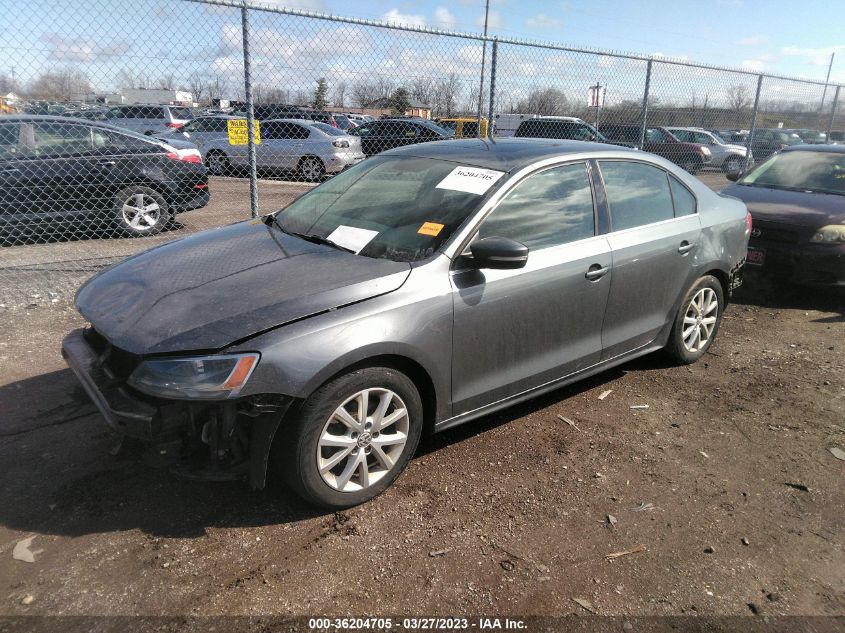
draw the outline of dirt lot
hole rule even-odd
[[[0,462],[3,472],[0,506],[0,614],[167,614],[548,615],[587,614],[575,599],[585,601],[599,614],[845,615],[845,556],[843,550],[844,465],[828,449],[845,447],[845,297],[826,292],[783,289],[750,283],[727,312],[716,344],[700,363],[676,368],[656,354],[518,407],[430,438],[394,487],[369,504],[336,514],[317,513],[278,486],[261,493],[247,492],[242,485],[181,482],[144,464],[109,455],[115,441],[59,357],[60,338],[81,320],[63,301],[0,310],[6,324],[0,343]],[[13,559],[14,545],[32,535],[33,563]],[[608,561],[607,554],[640,550]]]

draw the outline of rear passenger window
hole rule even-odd
[[[37,156],[66,156],[92,151],[91,129],[86,127],[49,122],[37,122],[33,124],[35,144],[35,152]]]
[[[618,161],[600,161],[600,167],[605,186],[611,217],[612,230],[617,231],[654,223],[674,218],[673,204],[667,174],[658,168],[641,163]]]
[[[480,227],[478,238],[498,236],[514,239],[533,249],[539,249],[563,244],[594,236],[595,230],[592,192],[585,164],[580,163],[549,169],[530,176],[516,186],[502,201]]]
[[[670,175],[669,178],[671,191],[674,204],[675,217],[678,217],[695,214],[696,212],[696,199],[690,191],[673,176]]]

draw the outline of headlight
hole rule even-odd
[[[832,244],[841,243],[845,243],[845,225],[827,225],[818,230],[811,238],[809,242],[818,243]]]
[[[260,355],[256,353],[230,355],[217,355],[202,357],[155,359],[144,361],[133,371],[128,380],[128,384],[141,392],[158,397],[182,399],[223,399],[237,395],[250,376],[258,362]]]
[[[341,140],[336,140],[332,142],[333,146],[340,148],[350,148],[350,144],[347,140],[343,139],[339,139]]]
[[[711,156],[711,152],[707,147],[703,147],[701,148],[703,155],[708,157]]]

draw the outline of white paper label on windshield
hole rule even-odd
[[[504,172],[497,171],[472,167],[459,166],[447,175],[435,188],[438,188],[464,192],[481,195],[485,193],[492,185],[504,175]]]
[[[352,250],[357,254],[378,234],[378,231],[340,225],[326,238],[339,245]]]

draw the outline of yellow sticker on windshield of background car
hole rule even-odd
[[[424,222],[418,231],[418,234],[432,236],[437,236],[441,231],[444,227],[444,225],[439,223],[429,222]]]

